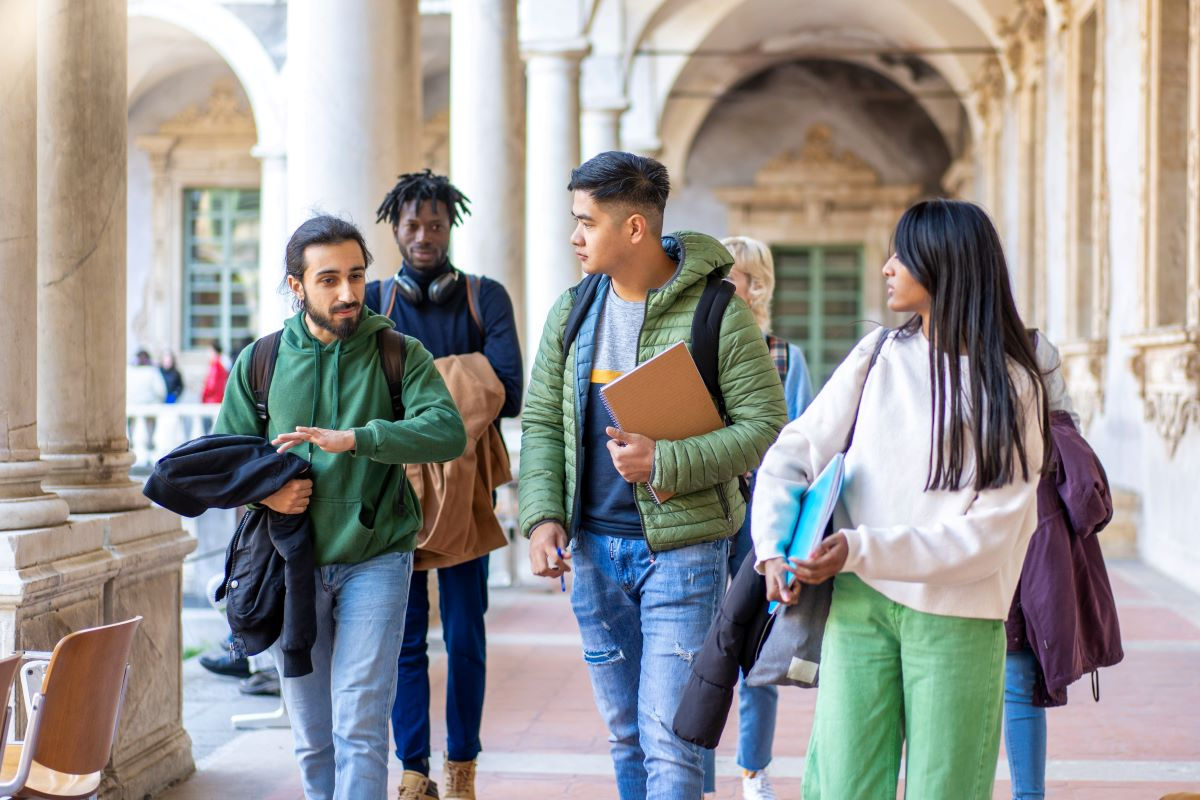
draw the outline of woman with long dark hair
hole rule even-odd
[[[756,556],[772,599],[795,602],[794,580],[813,585],[834,578],[834,594],[824,638],[817,705],[804,779],[805,800],[895,796],[902,749],[906,745],[906,795],[924,800],[990,799],[999,749],[1006,649],[1003,625],[1037,518],[1036,492],[1048,430],[1045,393],[1033,348],[1014,304],[1002,246],[991,222],[978,205],[935,199],[912,206],[897,223],[893,255],[884,267],[890,310],[913,314],[897,331],[877,331],[862,339],[801,417],[786,427],[758,472],[752,523]],[[787,563],[783,557],[787,505],[844,446],[858,407],[853,445],[846,455],[846,481],[833,532],[806,559]],[[882,344],[874,367],[868,367],[877,344]]]

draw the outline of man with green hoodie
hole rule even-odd
[[[307,800],[382,800],[386,796],[389,712],[396,689],[396,674],[416,536],[422,525],[421,509],[403,471],[405,463],[450,461],[462,453],[467,442],[461,418],[429,354],[415,338],[407,337],[402,392],[404,419],[394,420],[391,396],[380,358],[378,333],[394,324],[364,307],[367,266],[372,259],[356,226],[335,217],[319,215],[299,226],[286,247],[287,282],[298,312],[285,323],[267,399],[268,417],[265,431],[257,413],[251,383],[252,348],[245,348],[232,370],[215,429],[217,433],[265,435],[281,452],[292,449],[311,463],[310,479],[294,479],[262,503],[280,514],[308,513],[312,524],[316,565],[317,638],[312,653],[313,673],[281,680]]]
[[[746,511],[737,478],[755,468],[788,417],[779,377],[751,311],[741,299],[732,298],[721,321],[717,361],[718,380],[731,424],[719,430],[679,441],[658,441],[614,428],[600,400],[599,388],[680,340],[690,342],[693,315],[711,272],[726,276],[734,260],[714,238],[688,231],[661,237],[669,180],[665,168],[655,160],[620,151],[597,155],[571,173],[572,213],[579,223],[571,239],[585,273],[602,276],[574,340],[563,345],[566,320],[577,299],[575,288],[563,294],[549,313],[533,369],[524,415],[519,488],[522,531],[530,538],[530,565],[535,574],[558,579],[574,565],[572,599],[598,709],[608,726],[619,795],[623,799],[701,797],[703,777],[700,749],[674,736],[671,726],[682,691],[724,591],[727,542],[741,527]],[[658,506],[643,484],[674,495]]]

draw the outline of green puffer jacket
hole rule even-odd
[[[676,495],[658,507],[642,485],[636,487],[636,500],[650,549],[660,551],[733,536],[742,525],[747,507],[738,489],[738,476],[756,468],[788,418],[780,378],[748,306],[735,296],[730,302],[720,327],[719,382],[732,424],[720,430],[681,441],[658,441],[655,448],[653,487]],[[523,420],[519,489],[520,527],[526,537],[539,522],[559,521],[573,534],[572,522],[577,516],[578,436],[583,424],[578,415],[577,366],[590,370],[590,364],[577,365],[578,338],[563,359],[562,340],[575,289],[560,296],[549,313],[533,368]],[[683,231],[666,238],[668,252],[677,244],[681,253],[680,266],[668,284],[647,294],[645,321],[637,344],[640,364],[678,341],[690,342],[693,313],[711,271],[727,275],[733,260],[720,243],[708,235]]]

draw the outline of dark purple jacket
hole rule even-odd
[[[1046,707],[1067,704],[1067,686],[1089,672],[1121,662],[1123,656],[1116,607],[1097,535],[1112,518],[1112,503],[1106,474],[1099,459],[1064,411],[1051,413],[1051,469],[1038,485],[1038,527],[1031,540],[1006,626],[1009,652],[1030,648],[1035,653],[1040,669],[1033,695],[1034,705]]]

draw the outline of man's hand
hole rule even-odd
[[[295,446],[307,442],[315,445],[322,450],[328,453],[340,453],[353,450],[355,446],[355,436],[352,430],[338,431],[313,427],[297,426],[294,433],[281,433],[270,444],[278,446],[278,452],[283,453]]]
[[[296,514],[303,513],[308,507],[313,484],[311,479],[299,478],[291,480],[273,494],[261,501],[262,505],[281,514]]]
[[[785,605],[792,605],[798,600],[798,594],[791,584],[793,578],[788,566],[783,557],[776,557],[763,562],[764,575],[766,580],[767,600],[779,602]]]
[[[812,584],[820,584],[839,573],[845,565],[848,555],[848,544],[844,534],[840,530],[820,542],[807,559],[791,559],[790,571],[803,583]]]
[[[624,480],[630,483],[641,483],[650,481],[654,461],[655,441],[641,435],[623,431],[611,426],[606,428],[606,434],[610,437],[607,446],[615,468]]]
[[[566,561],[571,558],[571,554],[567,548],[568,544],[566,533],[562,525],[556,522],[548,522],[538,525],[532,532],[529,539],[530,548],[529,553],[531,571],[538,576],[552,578],[560,578],[564,573],[572,571]],[[561,550],[562,558],[557,555]]]

